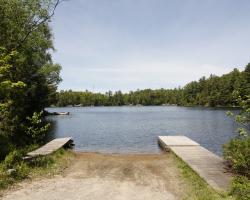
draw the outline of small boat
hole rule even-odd
[[[74,105],[74,107],[82,107],[84,105],[81,104],[77,104],[79,105]]]
[[[69,115],[71,113],[67,112],[53,112],[50,114],[55,115]]]
[[[44,110],[44,116],[55,115],[68,115],[71,113],[69,112],[50,112],[46,110]]]
[[[57,114],[62,115],[69,115],[69,112],[60,112]]]

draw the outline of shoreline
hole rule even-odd
[[[160,148],[159,153],[155,153],[141,152],[136,153],[138,152],[108,152],[94,151],[90,151],[78,150],[72,149],[73,152],[77,154],[95,154],[112,155],[123,156],[142,155],[146,156],[157,155],[162,155],[167,153],[169,153],[165,151],[161,149]]]
[[[76,106],[68,105],[66,106],[55,106],[45,107],[48,108],[77,108],[94,107],[188,107],[209,108],[232,108],[239,109],[242,107],[238,106],[209,106],[193,105],[97,105],[81,106]]]

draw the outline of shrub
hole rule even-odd
[[[240,106],[241,106],[241,110],[240,114],[236,115],[235,119],[241,126],[242,127],[238,129],[239,135],[238,137],[232,139],[223,147],[224,151],[223,153],[226,160],[228,160],[234,172],[235,172],[240,175],[247,176],[249,179],[250,175],[250,137],[249,133],[250,123],[250,95],[249,95],[242,98],[241,96],[237,96],[237,100]],[[228,115],[233,115],[233,114],[229,112]],[[238,95],[237,91],[234,95]]]
[[[7,155],[3,163],[3,165],[5,169],[12,168],[19,163],[22,159],[22,153],[19,151],[15,150],[13,151]]]
[[[19,150],[14,150],[6,156],[4,161],[0,163],[0,189],[2,188],[6,188],[8,185],[12,184],[18,180],[21,180],[27,177],[29,172],[28,167],[23,161],[22,159],[23,153],[23,151]],[[8,173],[8,169],[13,169],[13,171],[9,172]]]
[[[10,175],[16,180],[21,180],[27,178],[27,177],[29,173],[29,168],[26,163],[22,162],[20,163],[16,166],[15,172]]]
[[[238,200],[249,200],[250,198],[250,182],[248,178],[243,176],[238,176],[240,177],[235,178],[232,183],[232,187],[231,194],[237,197]]]
[[[42,142],[44,140],[45,136],[49,129],[50,125],[49,123],[45,123],[42,118],[43,112],[37,113],[38,112],[34,112],[32,116],[33,117],[27,117],[28,123],[28,125],[23,126],[25,132],[30,139],[31,137],[31,141],[33,145],[34,144]]]
[[[243,97],[238,96],[237,100],[242,109],[239,115],[235,116],[236,121],[242,126],[238,129],[239,135],[238,137],[231,139],[228,143],[223,146],[224,151],[223,153],[225,158],[230,164],[233,170],[238,176],[233,180],[232,185],[231,193],[235,196],[240,200],[246,200],[250,199],[250,142],[250,137],[249,133],[250,125],[250,95]],[[230,112],[227,114],[232,115]]]
[[[224,155],[225,159],[229,161],[230,165],[235,173],[246,176],[249,178],[250,178],[250,137],[248,136],[239,136],[239,137],[231,139],[223,148],[224,150]]]

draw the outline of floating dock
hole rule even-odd
[[[33,158],[31,157],[43,156],[48,155],[54,152],[63,147],[67,146],[71,146],[73,143],[73,141],[71,137],[66,137],[68,138],[61,138],[55,139],[51,141],[45,145],[38,149],[27,154],[27,156]]]
[[[233,175],[228,171],[224,160],[220,157],[209,151],[203,147],[199,144],[185,136],[159,136],[159,142],[160,146],[166,150],[169,150],[173,152],[181,159],[191,168],[213,188],[218,191],[226,191],[229,189],[230,185]]]

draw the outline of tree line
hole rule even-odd
[[[203,77],[197,81],[193,81],[187,84],[183,87],[172,89],[155,89],[157,90],[148,89],[133,91],[126,93],[119,91],[114,92],[110,91],[105,93],[95,93],[88,91],[81,92],[69,90],[58,92],[56,106],[70,106],[68,105],[77,106],[111,106],[134,105],[169,105],[194,106],[208,106],[213,107],[226,106],[230,107],[239,106],[236,96],[244,96],[250,93],[250,62],[242,72],[235,68],[234,70],[221,76],[211,75],[207,78]]]

